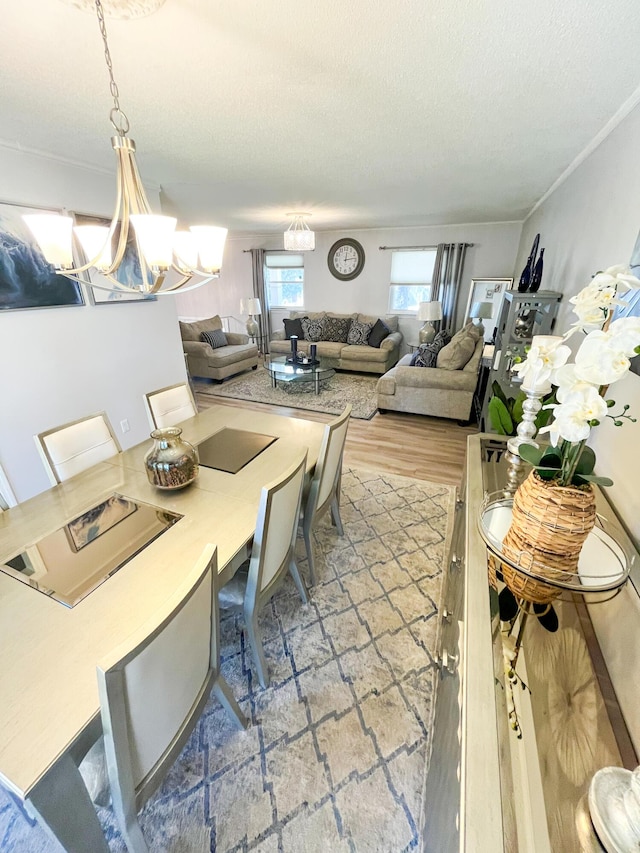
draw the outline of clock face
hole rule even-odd
[[[350,280],[358,276],[364,267],[365,256],[363,246],[357,241],[350,238],[345,238],[336,242],[331,248],[328,255],[328,265],[331,272],[335,277],[344,280]]]

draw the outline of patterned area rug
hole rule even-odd
[[[194,380],[194,386],[197,393],[206,395],[219,396],[335,414],[340,414],[348,403],[353,404],[352,417],[360,419],[371,419],[376,412],[377,402],[375,390],[378,376],[374,375],[338,372],[329,380],[323,384],[319,395],[315,394],[312,383],[296,384],[280,384],[274,390],[269,373],[260,365],[256,371],[245,372],[240,376],[219,384],[198,379]]]
[[[144,809],[140,819],[150,848],[155,853],[390,853],[419,850],[425,807],[423,792],[430,738],[435,680],[434,654],[445,548],[453,513],[453,488],[397,476],[344,469],[342,515],[346,535],[339,537],[328,521],[320,523],[314,535],[319,580],[308,605],[303,606],[291,581],[286,582],[260,618],[272,683],[263,691],[256,677],[241,617],[229,614],[222,619],[223,670],[251,725],[247,732],[238,731],[214,699],[208,705],[194,733],[162,787]],[[7,853],[39,853],[56,849],[0,789],[0,848]],[[98,810],[113,853],[126,851],[110,809]],[[301,571],[306,572],[303,542],[298,541]]]

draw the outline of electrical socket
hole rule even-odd
[[[125,419],[121,420],[120,425],[122,433],[126,433],[130,431],[130,427],[128,419]]]

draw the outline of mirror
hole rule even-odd
[[[463,324],[466,325],[474,316],[479,317],[484,327],[484,340],[492,343],[504,292],[513,288],[514,278],[479,278],[472,279]]]

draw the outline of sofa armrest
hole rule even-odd
[[[387,350],[391,350],[398,349],[402,341],[403,337],[402,333],[398,331],[399,332],[393,332],[386,337],[382,342],[379,349]]]
[[[271,338],[271,340],[279,340],[284,341],[285,339],[285,333],[283,328],[282,330],[278,330],[272,333]]]
[[[213,354],[213,350],[208,343],[201,341],[187,341],[183,340],[182,343],[184,353],[195,358],[208,358]]]
[[[247,334],[237,333],[231,333],[227,332],[225,334],[229,345],[238,345],[247,344],[249,341],[249,337]]]
[[[398,386],[402,386],[422,388],[441,389],[453,391],[467,391],[472,392],[476,389],[477,378],[476,374],[466,373],[462,370],[451,371],[440,368],[416,367],[399,365],[396,369],[395,378]]]

